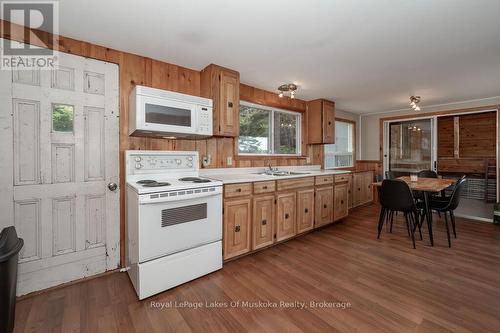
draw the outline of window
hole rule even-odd
[[[73,132],[73,128],[74,108],[72,105],[58,104],[52,104],[52,127],[53,131],[60,132]]]
[[[324,145],[324,151],[325,167],[326,169],[339,168],[353,167],[355,158],[354,153],[354,123],[336,120],[335,125],[335,144],[328,144]]]
[[[292,112],[244,102],[240,102],[240,134],[238,142],[239,150],[239,154],[286,155],[300,155],[300,134],[301,114],[296,112]]]

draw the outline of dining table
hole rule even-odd
[[[396,178],[405,182],[409,185],[410,189],[414,191],[418,191],[422,193],[424,200],[424,208],[426,212],[426,220],[428,227],[431,247],[434,245],[432,226],[432,211],[430,207],[430,196],[433,194],[438,193],[449,187],[455,183],[455,181],[451,179],[437,178],[427,178],[419,177],[415,180],[413,180],[408,176],[401,176],[403,177]],[[382,181],[371,184],[374,186],[378,187],[382,185]]]

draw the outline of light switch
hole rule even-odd
[[[228,156],[227,159],[226,163],[228,166],[232,166],[233,163],[232,156]]]

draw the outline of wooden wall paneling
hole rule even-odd
[[[448,117],[442,117],[438,118],[437,126],[438,128],[438,158],[445,157],[454,157],[454,116]]]
[[[458,127],[459,135],[458,153],[461,158],[496,158],[496,112],[486,112],[488,113],[483,113],[464,115],[460,115],[457,126]]]
[[[217,138],[217,153],[216,151],[217,159],[217,168],[235,167],[234,154],[234,147],[233,138]],[[231,166],[228,162],[228,158],[232,158],[232,163]]]

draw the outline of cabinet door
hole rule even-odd
[[[334,135],[335,127],[335,108],[334,103],[327,101],[323,101],[323,143],[334,143],[335,139],[335,133]]]
[[[372,189],[373,177],[373,173],[371,172],[365,172],[363,175],[363,203],[367,203],[372,201]]]
[[[276,236],[277,242],[291,237],[296,234],[296,192],[291,193],[283,193],[277,195],[277,217],[276,221],[277,226],[276,231]]]
[[[235,73],[227,72],[223,70],[220,75],[220,88],[219,111],[220,131],[219,135],[230,136],[238,136],[239,132],[239,78]]]
[[[313,228],[314,224],[314,189],[305,189],[297,192],[297,233],[304,232]]]
[[[348,185],[347,183],[348,189],[348,209],[353,208],[353,180],[351,175],[348,179]]]
[[[333,222],[333,187],[323,187],[316,189],[315,208],[315,222],[316,226],[321,226]]]
[[[342,184],[336,184],[334,190],[334,220],[336,221],[348,215],[348,183],[344,183]]]
[[[274,227],[275,205],[275,199],[274,195],[268,195],[266,196],[262,196],[254,197],[253,202],[253,210],[252,227],[253,231],[252,244],[252,249],[256,249],[267,246],[272,244],[274,239]]]
[[[353,194],[352,192],[353,200],[353,207],[355,207],[361,204],[363,199],[363,194],[362,190],[364,189],[363,173],[355,173],[353,176]]]
[[[251,212],[251,198],[244,198],[242,199],[225,200],[224,203],[224,259],[226,259],[243,254],[250,251],[250,234]]]

